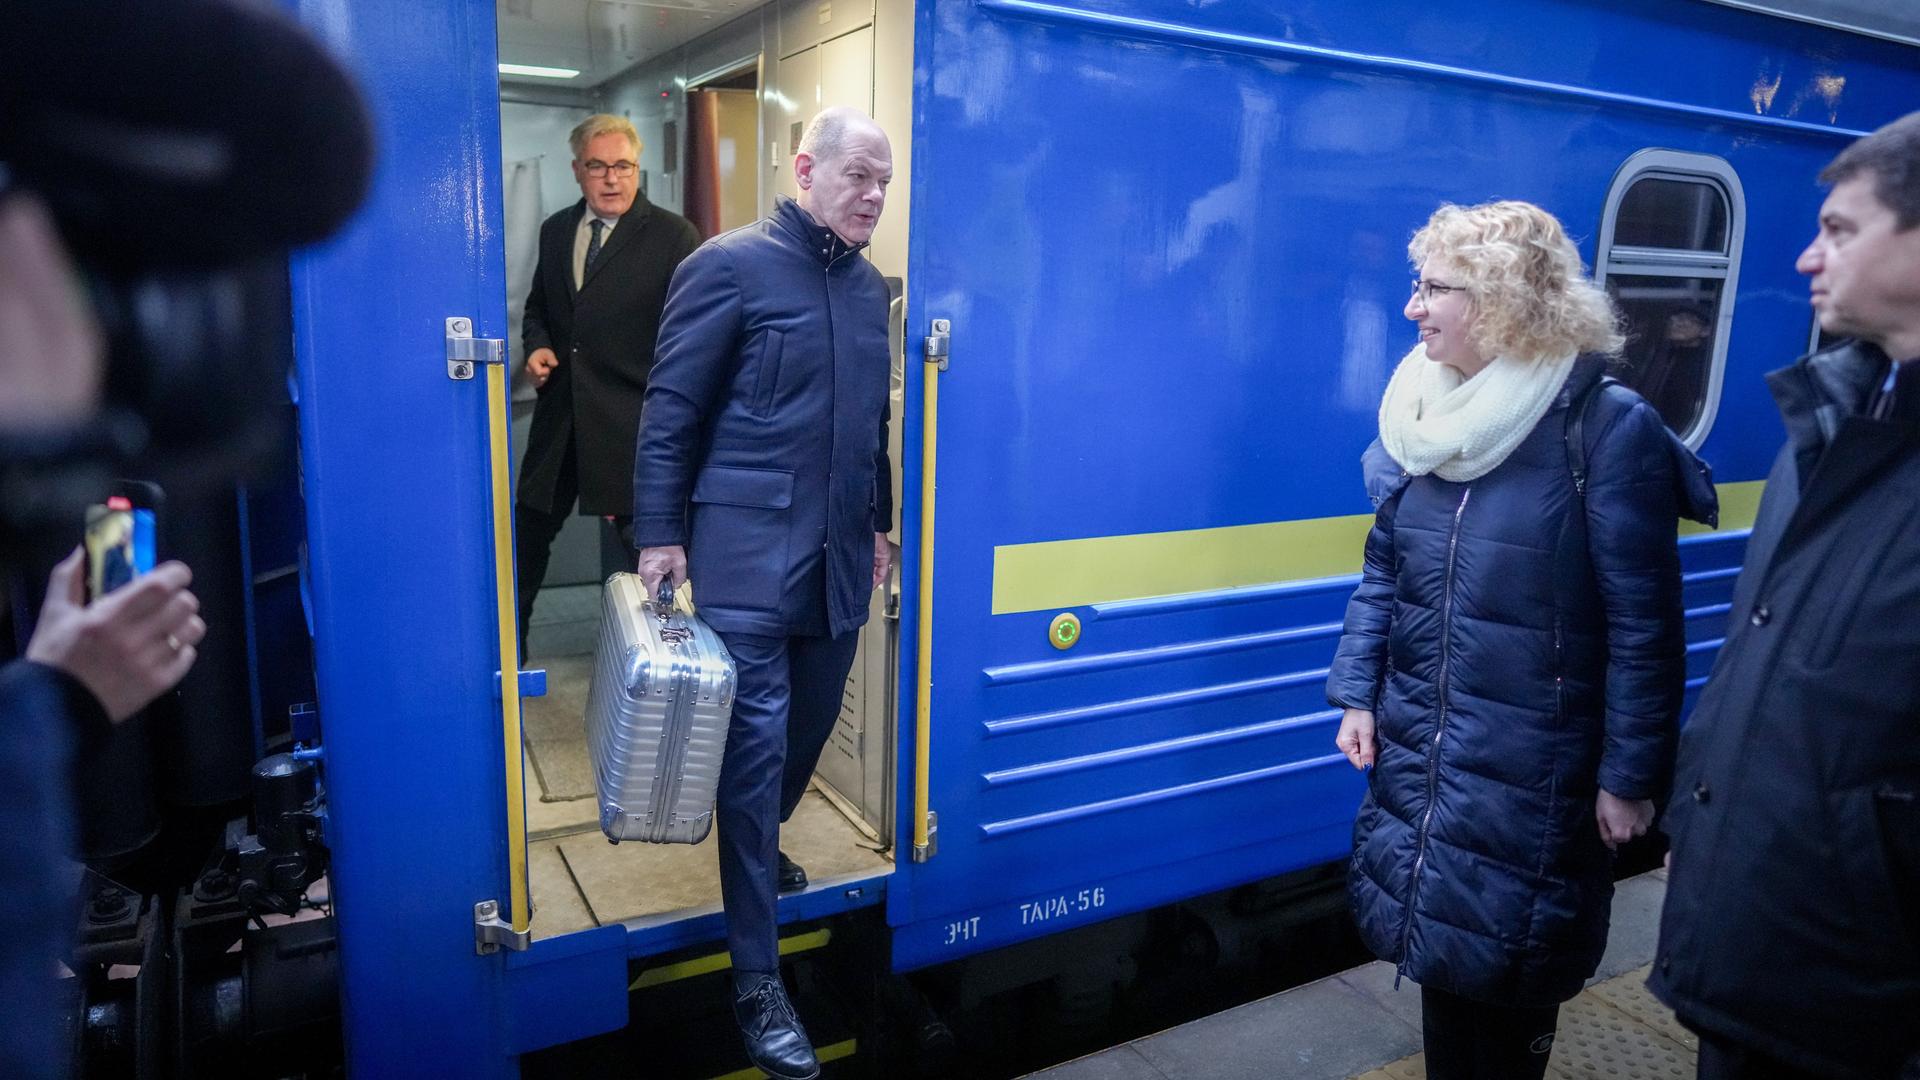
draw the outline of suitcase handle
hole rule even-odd
[[[655,612],[661,623],[659,634],[664,644],[674,645],[687,641],[692,637],[692,629],[687,626],[684,617],[679,619],[670,575],[662,577],[655,602]]]

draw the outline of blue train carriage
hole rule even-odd
[[[1914,49],[1706,4],[1538,3],[1490,13],[1474,6],[982,2],[921,8],[908,312],[939,354],[937,415],[908,428],[909,443],[939,447],[921,524],[931,515],[931,645],[901,669],[931,675],[926,812],[938,816],[932,857],[906,866],[889,887],[895,963],[910,967],[1345,855],[1359,781],[1331,744],[1338,714],[1324,705],[1323,681],[1370,517],[1356,471],[1388,372],[1407,347],[1405,239],[1439,202],[1521,197],[1559,213],[1634,325],[1630,381],[1686,346],[1697,376],[1654,392],[1665,416],[1714,465],[1725,510],[1721,531],[1684,539],[1692,688],[1707,674],[1763,477],[1782,435],[1759,375],[1803,350],[1812,325],[1794,260],[1813,228],[1817,169],[1847,140],[1900,114],[1915,100]]]
[[[1357,468],[1390,367],[1407,348],[1405,239],[1440,201],[1528,198],[1564,219],[1635,325],[1634,361],[1686,344],[1690,375],[1659,404],[1716,469],[1722,531],[1685,537],[1691,685],[1708,672],[1761,481],[1781,433],[1759,375],[1805,348],[1813,331],[1794,260],[1815,219],[1817,169],[1850,139],[1920,102],[1920,51],[1898,15],[1849,31],[1844,0],[1806,1],[1800,21],[1704,0],[1550,0],[1498,10],[1454,0],[1197,4],[1147,0],[815,0],[713,9],[739,18],[657,59],[602,104],[629,111],[650,136],[682,118],[684,89],[744,59],[759,79],[762,210],[784,183],[793,132],[824,103],[867,104],[894,135],[899,181],[872,258],[905,283],[901,391],[903,588],[877,601],[860,692],[873,701],[859,807],[898,852],[890,867],[783,900],[783,919],[803,920],[884,902],[894,970],[918,968],[1342,857],[1361,783],[1337,754],[1321,687],[1369,518]],[[516,334],[505,313],[495,6],[482,0],[297,0],[299,15],[338,46],[365,80],[385,149],[372,202],[349,232],[292,266],[314,650],[328,784],[347,1052],[354,1074],[514,1075],[515,1055],[622,1026],[632,961],[720,936],[713,911],[547,934],[530,911],[517,669],[513,657],[502,341]],[[680,197],[651,145],[663,206]]]

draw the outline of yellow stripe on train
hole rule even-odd
[[[1371,513],[1236,526],[995,546],[991,613],[1008,614],[1339,576],[1359,572],[1365,535],[1372,522]],[[1754,521],[1764,480],[1717,484],[1721,516],[1717,530],[1683,521],[1681,535],[1747,530]]]

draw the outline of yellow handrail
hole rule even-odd
[[[499,691],[502,704],[510,875],[508,919],[515,934],[525,934],[530,926],[527,844],[516,605],[515,601],[507,420],[508,411],[506,365],[487,362],[488,412],[495,579],[500,665]]]
[[[932,619],[935,487],[939,375],[945,358],[929,348],[924,367],[919,536],[917,639],[917,677],[914,764],[914,861],[924,861],[932,856],[932,817],[929,807],[933,623]]]

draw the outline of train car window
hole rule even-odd
[[[1658,410],[1668,426],[1678,433],[1687,433],[1697,424],[1705,405],[1716,335],[1712,313],[1718,309],[1724,281],[1716,278],[1615,274],[1606,283],[1630,328],[1625,379]]]
[[[1615,299],[1626,325],[1628,341],[1615,374],[1646,397],[1670,427],[1695,449],[1704,441],[1717,412],[1745,221],[1744,198],[1739,178],[1727,161],[1714,156],[1651,148],[1630,156],[1614,178],[1603,214],[1595,267],[1596,277]]]
[[[1613,243],[1621,246],[1697,250],[1724,253],[1726,246],[1727,209],[1725,196],[1714,186],[1689,180],[1678,180],[1650,176],[1634,181],[1621,200]]]

